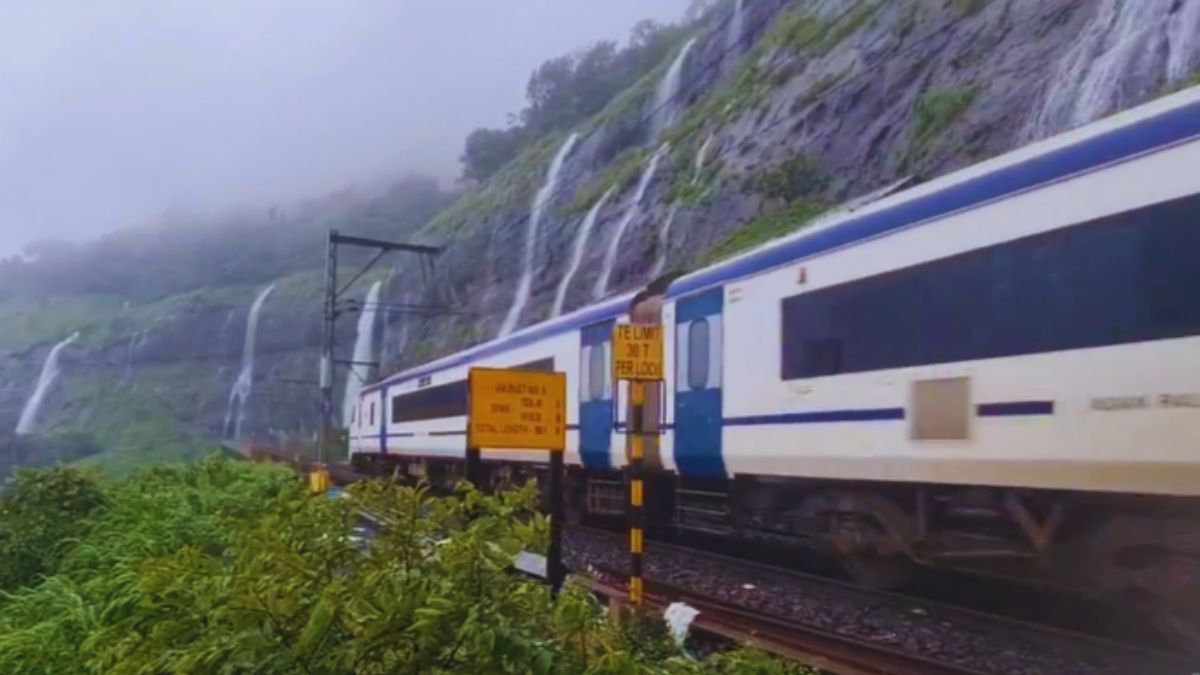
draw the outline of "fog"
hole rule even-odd
[[[689,0],[279,0],[180,2],[165,0],[39,0],[7,2],[0,26],[0,256],[14,254],[30,241],[51,238],[81,241],[114,229],[150,221],[166,210],[205,211],[246,204],[266,206],[416,169],[452,180],[465,136],[472,128],[503,125],[507,114],[522,108],[527,75],[542,61],[601,39],[624,39],[634,23],[647,17],[670,22],[681,16]]]

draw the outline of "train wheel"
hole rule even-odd
[[[867,588],[881,590],[903,587],[911,581],[916,571],[916,565],[906,558],[896,555],[883,555],[865,552],[858,552],[843,558],[842,563],[846,571],[856,583]]]
[[[1161,605],[1154,610],[1154,623],[1159,632],[1175,645],[1192,655],[1200,657],[1200,612],[1189,610],[1175,606]]]

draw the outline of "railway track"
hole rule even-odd
[[[969,609],[888,592],[872,591],[836,580],[654,540],[647,543],[646,568],[647,604],[661,611],[674,602],[685,603],[701,612],[691,624],[694,631],[759,648],[831,673],[850,675],[886,674],[979,675],[1114,675],[1123,673],[1185,675],[1200,672],[1200,664],[1187,657]],[[625,583],[628,557],[623,536],[609,531],[569,525],[564,534],[567,567],[586,575],[593,590],[621,607],[627,594]],[[367,477],[346,465],[329,465],[332,481],[341,486]],[[544,559],[532,574],[544,573]],[[290,461],[301,472],[308,466]]]
[[[671,602],[684,602],[701,611],[693,626],[696,630],[747,644],[835,673],[934,673],[1100,675],[1121,673],[1184,674],[1198,672],[1194,659],[1028,622],[886,592],[871,591],[842,582],[670,544],[648,542],[646,557],[646,587],[654,607],[665,607]],[[566,546],[568,566],[590,572],[599,593],[620,599],[624,597],[625,556],[623,538],[608,531],[569,527]]]
[[[943,663],[936,660],[875,644],[868,641],[849,638],[706,598],[679,588],[649,581],[646,585],[646,604],[654,610],[664,610],[673,602],[683,602],[701,612],[691,624],[691,630],[742,644],[752,645],[774,654],[817,668],[822,671],[847,675],[982,675],[986,672]],[[592,579],[590,585],[595,592],[619,604],[626,597],[626,588],[621,583]]]

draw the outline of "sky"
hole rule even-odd
[[[681,17],[690,0],[114,0],[5,0],[0,29],[0,258],[17,253],[29,242],[42,239],[86,240],[115,229],[149,222],[168,210],[208,211],[246,205],[263,206],[319,195],[350,184],[416,170],[452,179],[466,133],[481,126],[504,126],[507,114],[521,109],[529,73],[544,60],[603,39],[624,39],[635,22],[648,17],[671,22]]]

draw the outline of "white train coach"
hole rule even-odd
[[[708,268],[656,281],[635,295],[616,298],[383,379],[364,389],[351,428],[351,454],[358,464],[386,461],[432,481],[460,475],[465,449],[466,375],[471,366],[547,369],[567,373],[569,500],[574,518],[622,518],[626,391],[610,380],[613,323],[636,319],[665,325],[667,380],[650,403],[662,421],[661,442],[651,450],[650,528],[664,536],[718,537],[834,552],[864,584],[899,584],[913,565],[946,566],[1135,599],[1151,609],[1162,628],[1180,641],[1200,646],[1200,190],[1200,89],[1194,88],[831,217],[792,235]],[[493,480],[538,473],[544,454],[483,450]]]

